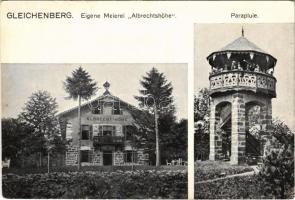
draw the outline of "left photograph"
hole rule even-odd
[[[2,195],[6,198],[75,198],[105,198],[128,199],[164,198],[183,199],[187,197],[187,90],[187,64],[183,63],[167,64],[163,63],[105,64],[75,63],[71,64],[2,64],[1,68],[2,134]]]

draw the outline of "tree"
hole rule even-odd
[[[199,92],[198,94],[199,95],[194,97],[194,121],[196,122],[200,120],[204,120],[205,117],[209,117],[210,111],[210,99],[209,92],[208,88],[202,88]]]
[[[29,150],[31,150],[31,148],[27,148],[33,145],[29,142],[32,141],[29,137],[33,131],[30,127],[26,126],[17,119],[11,118],[3,118],[2,121],[2,159],[7,158],[11,159],[11,165],[14,166],[18,165],[17,161],[21,159],[19,159],[23,155],[27,155],[31,153]]]
[[[98,88],[96,86],[97,83],[93,81],[88,73],[80,66],[80,67],[72,72],[72,76],[71,77],[67,77],[65,82],[64,83],[63,82],[65,91],[69,94],[69,98],[76,100],[78,99],[78,111],[79,131],[79,139],[78,164],[78,169],[79,171],[81,166],[80,157],[81,136],[81,100],[87,100],[92,97],[91,96],[95,95],[96,92]]]
[[[209,125],[210,105],[210,101],[209,90],[206,88],[204,88],[199,91],[198,96],[194,96],[194,112],[195,130],[194,145],[195,159],[205,160],[209,158]]]
[[[44,152],[48,152],[48,139],[52,137],[59,138],[61,141],[61,137],[59,134],[58,126],[58,122],[56,116],[58,106],[55,98],[51,97],[47,91],[37,91],[32,94],[29,98],[29,100],[25,103],[25,107],[23,108],[23,112],[19,115],[19,119],[24,125],[29,127],[33,130],[30,136],[28,137],[30,142],[33,144],[30,148],[31,148],[31,152],[39,152],[40,160],[40,167],[42,164],[42,155]]]
[[[165,147],[162,151],[162,158],[164,158],[169,161],[174,159],[181,158],[187,160],[187,136],[188,126],[187,121],[186,119],[182,119],[178,122],[174,122],[171,126],[169,134],[164,134],[164,135],[161,139],[161,147]]]
[[[140,106],[147,109],[154,117],[155,144],[156,154],[156,166],[160,166],[160,149],[159,143],[160,145],[159,136],[159,124],[160,118],[162,120],[164,116],[170,116],[170,120],[167,121],[175,120],[174,113],[175,109],[173,102],[172,92],[173,88],[170,82],[168,83],[164,74],[159,72],[156,68],[152,68],[146,75],[142,77],[143,80],[139,81],[143,89],[139,90],[141,96],[134,97],[140,102]],[[162,126],[162,128],[168,127],[170,126],[166,124],[165,126]]]
[[[265,187],[266,192],[270,193],[276,198],[280,198],[282,199],[287,198],[287,191],[293,190],[294,184],[294,133],[290,130],[286,124],[279,120],[274,120],[272,126],[273,132],[272,130],[271,140],[267,141],[267,145],[265,149],[265,155],[263,159],[263,164],[260,171],[260,176],[264,182],[266,186]]]

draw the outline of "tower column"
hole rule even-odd
[[[210,148],[209,160],[218,160],[220,157],[221,152],[222,154],[222,140],[220,136],[220,135],[217,134],[216,127],[218,123],[219,119],[219,117],[216,117],[216,106],[215,104],[211,104],[210,109],[210,146],[209,144]]]
[[[242,94],[234,94],[232,100],[232,128],[231,149],[231,156],[230,160],[231,164],[239,164],[245,162],[246,139],[245,124],[245,105],[244,98]]]
[[[264,156],[265,152],[265,146],[266,142],[270,140],[272,135],[271,132],[273,131],[271,126],[272,122],[272,106],[271,99],[269,99],[266,103],[266,105],[262,107],[262,116],[260,116],[262,119],[262,124],[261,139],[262,137],[261,144],[262,146],[261,151],[261,155]]]
[[[216,123],[215,114],[215,105],[212,103],[210,107],[210,133],[209,142],[210,140],[209,148],[210,146],[209,160],[215,160],[215,154],[216,156],[215,151],[215,121]]]

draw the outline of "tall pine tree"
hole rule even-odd
[[[92,79],[91,78],[89,74],[80,66],[80,67],[72,72],[72,76],[67,77],[65,82],[64,83],[64,87],[65,91],[69,94],[69,98],[76,100],[78,99],[78,111],[79,131],[79,140],[78,167],[79,171],[81,166],[80,157],[81,135],[81,101],[82,99],[86,100],[90,98],[95,94],[98,88],[96,86],[97,83]]]
[[[139,90],[141,96],[134,97],[140,102],[140,106],[147,109],[154,117],[155,144],[156,152],[156,166],[160,166],[161,162],[160,155],[160,139],[159,134],[161,128],[164,133],[166,129],[170,129],[170,125],[174,124],[175,118],[174,114],[175,112],[175,108],[173,104],[173,99],[172,94],[173,88],[170,81],[168,82],[164,74],[159,72],[156,68],[152,68],[146,75],[142,77],[140,83],[143,89]],[[164,125],[159,127],[159,123],[161,123]]]

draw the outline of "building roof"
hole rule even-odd
[[[241,36],[218,51],[254,51],[266,54],[269,54],[263,50],[253,43],[251,42],[246,38],[242,36]]]
[[[86,102],[82,104],[81,103],[81,108],[82,108],[98,100],[102,100],[106,98],[111,98],[115,101],[120,101],[121,103],[121,105],[127,105],[127,107],[128,107],[139,110],[139,109],[132,105],[124,101],[123,101],[119,98],[111,94],[109,91],[110,84],[107,82],[106,81],[104,85],[103,85],[105,89],[105,93],[104,91],[103,95],[99,96],[96,98],[90,101]],[[61,112],[57,114],[58,117],[63,116],[73,111],[78,109],[78,106],[76,106],[72,108]]]
[[[219,50],[211,53],[208,57],[207,55],[207,59],[209,62],[211,66],[212,64],[212,63],[217,55],[222,55],[230,53],[239,54],[249,53],[253,53],[256,55],[262,56],[266,59],[269,64],[268,63],[268,68],[274,67],[276,63],[276,58],[275,58],[270,54],[266,52],[250,41],[245,37],[244,38],[243,29],[242,32],[242,36],[236,39],[235,40]]]

